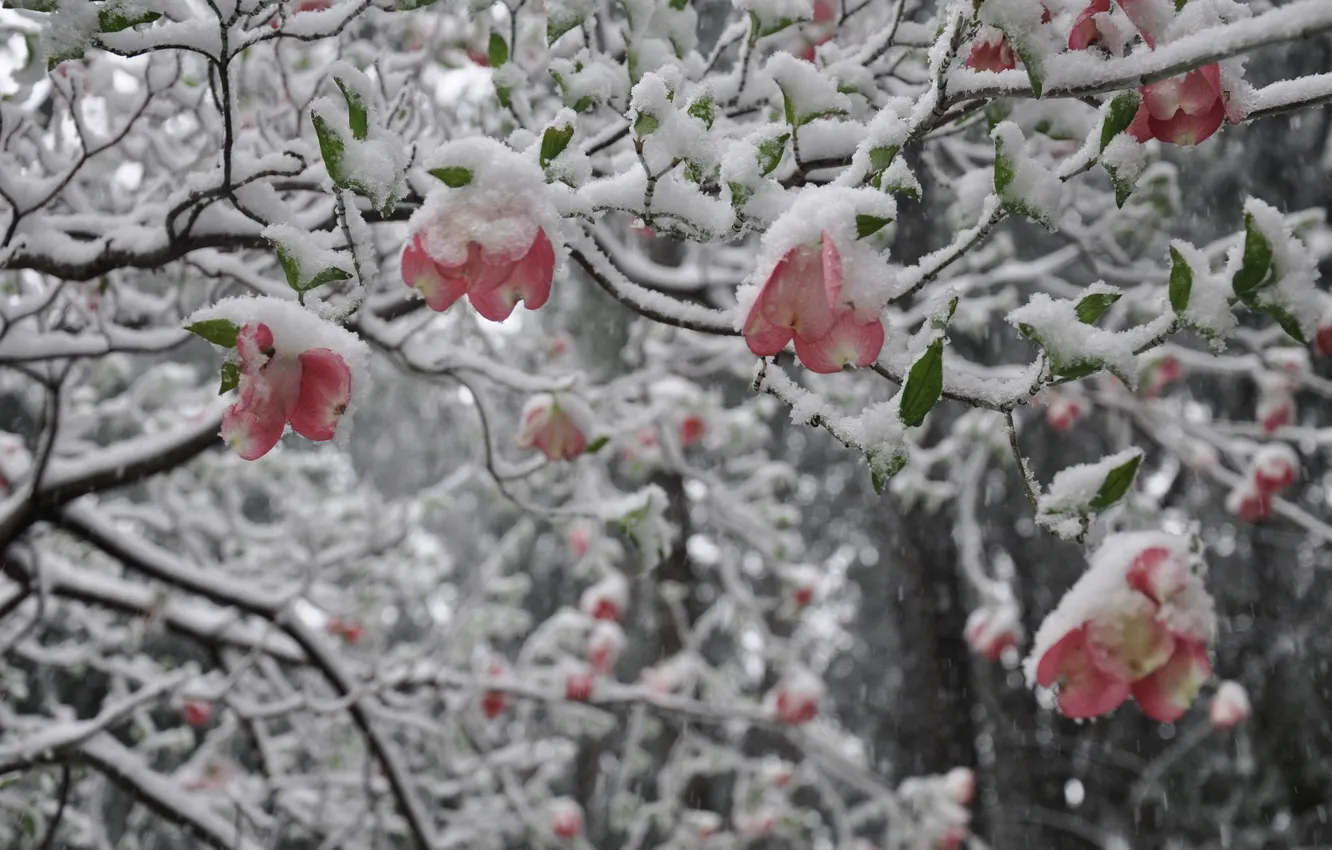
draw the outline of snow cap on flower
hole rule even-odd
[[[576,801],[567,797],[562,797],[551,800],[547,807],[550,829],[558,837],[564,839],[573,839],[582,834],[584,826],[584,818],[582,809]]]
[[[1018,646],[1024,636],[1020,620],[1020,610],[1016,603],[1007,600],[1002,602],[986,602],[972,611],[967,620],[964,630],[964,637],[974,652],[991,661],[998,661],[1008,648]]]
[[[1294,484],[1298,478],[1300,466],[1299,459],[1294,450],[1285,444],[1273,443],[1262,446],[1252,457],[1249,464],[1249,476],[1259,491],[1268,494],[1273,494]]]
[[[587,616],[595,620],[620,621],[628,602],[629,592],[628,580],[619,571],[610,571],[601,579],[586,589],[580,597],[580,610]]]
[[[1009,41],[1002,31],[992,26],[983,26],[973,41],[965,63],[967,68],[977,71],[998,72],[1017,68],[1017,57]]]
[[[1252,709],[1247,690],[1238,682],[1227,680],[1220,684],[1209,705],[1209,720],[1214,727],[1220,729],[1228,729],[1246,720],[1250,716]]]
[[[817,716],[819,703],[825,693],[825,687],[821,679],[806,668],[796,668],[789,671],[773,689],[768,698],[772,712],[779,722],[790,725],[797,725],[805,723]]]
[[[618,623],[607,619],[600,619],[595,622],[587,637],[586,650],[586,658],[594,673],[603,676],[610,675],[627,642],[625,633]]]
[[[1272,494],[1261,489],[1253,478],[1249,477],[1241,481],[1229,492],[1225,501],[1225,507],[1228,512],[1245,522],[1254,523],[1262,522],[1270,517],[1272,508]]]
[[[1132,694],[1144,712],[1161,722],[1171,722],[1181,715],[1211,672],[1206,650],[1215,630],[1214,603],[1204,587],[1186,538],[1158,532],[1136,532],[1110,535],[1093,555],[1088,569],[1041,625],[1025,667],[1029,684],[1058,688],[1057,701],[1062,712],[1071,717],[1092,717],[1112,711]]]

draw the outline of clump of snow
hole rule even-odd
[[[812,20],[814,16],[813,0],[731,0],[734,9],[751,14],[757,21],[761,31],[771,30],[785,22],[799,22]]]
[[[1214,344],[1224,345],[1224,341],[1235,329],[1237,322],[1230,303],[1232,293],[1228,280],[1212,273],[1209,262],[1202,252],[1189,243],[1175,239],[1171,245],[1182,257],[1190,269],[1192,281],[1187,307],[1179,317],[1184,325],[1197,331]]]
[[[1306,338],[1313,338],[1321,312],[1315,282],[1318,278],[1317,264],[1307,247],[1294,234],[1280,211],[1256,198],[1249,198],[1245,204],[1245,213],[1252,217],[1255,228],[1266,238],[1272,249],[1272,283],[1257,291],[1254,296],[1258,305],[1278,307],[1293,318]],[[1231,278],[1242,267],[1244,254],[1244,240],[1240,240],[1230,250],[1227,256],[1227,273]]]
[[[311,116],[318,116],[338,139],[342,146],[340,161],[337,165],[338,174],[330,176],[364,194],[376,208],[385,209],[403,194],[407,167],[410,160],[406,147],[400,138],[385,129],[381,120],[376,87],[365,74],[343,61],[338,61],[329,66],[329,75],[360,99],[367,112],[366,138],[356,139],[350,127],[350,114],[344,98],[324,96],[316,99],[310,106]]]
[[[1049,485],[1048,490],[1038,500],[1039,518],[1046,516],[1053,518],[1071,514],[1086,515],[1093,511],[1092,505],[1111,472],[1143,456],[1143,451],[1135,446],[1092,463],[1080,464],[1065,468],[1056,474]]]
[[[566,253],[561,231],[561,219],[539,164],[491,138],[473,137],[447,142],[423,158],[423,169],[463,168],[472,175],[468,184],[454,188],[430,176],[421,179],[430,189],[421,207],[412,215],[408,226],[414,231],[423,231],[432,255],[452,265],[466,261],[469,243],[477,243],[484,251],[507,256],[521,256],[532,244],[538,227],[545,231],[555,250],[558,270]]]
[[[1131,187],[1136,185],[1147,164],[1147,148],[1126,132],[1122,132],[1114,137],[1101,153],[1099,161],[1116,182]]]
[[[1081,322],[1076,313],[1076,305],[1080,299],[1054,299],[1044,292],[1032,293],[1027,304],[1007,313],[1006,320],[1040,344],[1049,357],[1055,374],[1082,371],[1083,367],[1106,368],[1131,388],[1136,387],[1137,375],[1135,345],[1137,335],[1131,332],[1114,332]]]
[[[769,59],[764,70],[782,92],[789,120],[798,126],[817,116],[844,114],[850,111],[852,105],[848,96],[838,90],[836,81],[811,63],[800,59],[786,52],[777,52]]]
[[[1206,565],[1190,551],[1187,537],[1154,531],[1142,531],[1108,535],[1092,556],[1087,570],[1060,601],[1055,610],[1046,617],[1036,634],[1030,655],[1024,660],[1024,670],[1029,686],[1034,686],[1038,662],[1058,640],[1089,621],[1112,621],[1123,613],[1141,610],[1152,601],[1129,585],[1128,572],[1138,555],[1147,549],[1163,548],[1189,566],[1182,588],[1162,600],[1156,619],[1176,635],[1203,642],[1210,642],[1217,627],[1213,601],[1202,583]]]
[[[351,277],[355,274],[354,264],[350,255],[343,251],[335,250],[332,246],[341,240],[340,234],[330,231],[308,232],[288,224],[271,224],[261,231],[261,236],[278,246],[297,267],[300,283],[307,283],[323,271],[330,269],[339,269]]]
[[[615,63],[602,54],[593,55],[584,47],[571,58],[557,57],[551,59],[549,69],[564,97],[565,104],[572,107],[581,103],[595,105],[619,105],[629,96],[630,82],[626,67],[621,63]]]
[[[372,396],[372,383],[370,367],[371,353],[367,344],[356,334],[339,325],[327,321],[296,302],[267,296],[224,298],[193,313],[185,322],[186,326],[209,320],[225,319],[240,327],[253,323],[263,323],[273,333],[274,347],[278,353],[294,355],[312,349],[328,349],[340,356],[352,372],[351,399],[337,430],[337,439],[344,445],[350,434],[350,421],[363,402]]]
[[[1065,199],[1066,187],[1054,172],[1040,164],[1026,152],[1026,141],[1020,128],[1013,121],[1004,121],[995,127],[991,134],[996,144],[995,189],[1006,206],[1037,220],[1054,231]]]

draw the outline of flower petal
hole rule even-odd
[[[1090,4],[1080,12],[1073,23],[1068,42],[1069,50],[1080,50],[1085,49],[1100,40],[1100,31],[1094,18],[1096,14],[1110,12],[1110,0],[1093,0]]]
[[[808,341],[798,335],[794,338],[797,355],[806,368],[818,373],[828,374],[840,371],[847,365],[864,367],[874,362],[883,348],[884,330],[881,320],[876,319],[866,323],[859,322],[850,308],[844,308],[836,324],[824,336]]]
[[[813,339],[821,336],[829,331],[837,318],[834,314],[833,303],[828,299],[829,284],[825,279],[825,267],[831,268],[834,264],[831,259],[825,264],[824,257],[825,249],[820,245],[801,245],[789,250],[773,270],[756,302],[764,318],[771,324],[792,329],[798,335]],[[837,275],[836,287],[840,292],[840,262],[835,263]]]
[[[1062,713],[1073,718],[1088,718],[1107,713],[1120,705],[1130,694],[1130,683],[1105,673],[1093,663],[1087,648],[1088,626],[1084,625],[1071,631],[1049,648],[1037,664],[1037,683],[1043,687],[1058,685],[1057,702]]]
[[[773,356],[781,352],[792,339],[793,331],[788,327],[776,325],[765,318],[761,302],[756,300],[746,321],[743,333],[751,352],[760,357]],[[765,296],[761,292],[760,299]]]
[[[1096,666],[1109,675],[1132,682],[1144,677],[1167,663],[1176,647],[1175,637],[1155,619],[1156,608],[1154,604],[1144,603],[1142,610],[1096,620],[1088,624],[1087,643],[1088,655]]]
[[[1160,722],[1175,722],[1185,713],[1202,686],[1211,675],[1212,671],[1206,647],[1203,643],[1181,639],[1169,662],[1152,674],[1133,685],[1133,694],[1145,714]]]
[[[290,418],[291,425],[296,432],[313,441],[325,441],[333,438],[339,421],[351,398],[352,379],[350,370],[342,357],[330,350],[321,348],[308,350],[298,355],[302,368],[299,393],[295,407]]]
[[[444,269],[432,259],[425,249],[423,234],[417,233],[404,249],[401,264],[401,275],[407,285],[418,290],[432,310],[442,313],[466,293],[469,283],[464,277],[446,275]]]
[[[825,231],[822,235],[821,255],[822,273],[825,292],[829,306],[835,310],[841,295],[843,280],[843,271],[839,252],[831,236]]]
[[[259,370],[274,353],[274,338],[270,328],[265,323],[248,323],[241,328],[237,336],[237,350],[241,359],[241,366],[244,371],[253,373]]]
[[[1202,115],[1191,115],[1181,109],[1172,119],[1165,121],[1149,118],[1149,122],[1153,135],[1162,141],[1182,146],[1197,145],[1204,141],[1217,131],[1225,119],[1225,106],[1218,98],[1210,112]]]

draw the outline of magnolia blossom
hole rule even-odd
[[[1091,566],[1042,626],[1028,668],[1028,676],[1043,687],[1058,687],[1057,702],[1063,714],[1076,718],[1094,717],[1112,711],[1132,695],[1147,715],[1161,722],[1173,722],[1185,712],[1211,671],[1206,647],[1215,626],[1211,600],[1193,569],[1187,547],[1177,538],[1152,532],[1111,536],[1093,558]]]
[[[564,839],[574,839],[583,833],[584,825],[583,811],[576,801],[569,798],[558,798],[551,801],[548,808],[550,830],[558,837]]]
[[[273,332],[264,323],[248,323],[239,330],[236,347],[240,358],[239,401],[226,410],[222,421],[221,436],[244,460],[256,460],[275,447],[288,423],[299,434],[313,441],[327,441],[334,437],[339,420],[350,402],[352,385],[351,371],[341,356],[327,348],[315,348],[296,353],[279,351],[275,348]]]
[[[998,72],[1017,68],[1017,58],[1008,39],[1001,30],[993,27],[985,26],[973,41],[965,66],[976,71],[985,71]]]
[[[586,658],[594,673],[601,676],[609,676],[626,644],[626,638],[623,630],[616,622],[608,620],[598,620],[589,633],[586,648]]]
[[[790,249],[777,264],[764,284],[745,322],[744,335],[751,351],[761,357],[778,355],[794,338],[796,354],[807,369],[820,373],[836,373],[847,365],[866,366],[876,361],[884,343],[884,328],[876,310],[866,313],[843,302],[842,295],[843,274],[840,256],[832,237],[824,232],[819,243],[799,245]]]
[[[824,686],[821,680],[807,670],[797,670],[790,673],[776,685],[769,699],[774,716],[779,722],[790,725],[798,725],[808,722],[818,715],[818,704],[824,693]]]
[[[571,460],[583,453],[587,445],[587,432],[591,429],[590,413],[582,403],[573,397],[567,396],[557,400],[554,396],[542,393],[529,399],[522,412],[523,429],[515,442],[519,448],[537,447],[549,460]]]
[[[1215,133],[1226,119],[1236,125],[1245,119],[1245,113],[1231,105],[1228,94],[1223,91],[1220,66],[1214,63],[1184,74],[1147,85],[1140,89],[1141,104],[1128,132],[1142,143],[1154,138],[1176,145],[1197,145]]]
[[[1010,602],[998,603],[988,603],[973,610],[969,616],[964,629],[964,637],[973,651],[990,661],[998,661],[1007,649],[1018,646],[1023,637],[1018,606]]]
[[[193,700],[187,700],[182,705],[182,709],[186,723],[192,727],[198,728],[207,725],[213,716],[213,705],[209,702]]]
[[[401,272],[404,282],[421,293],[431,309],[442,312],[466,295],[477,312],[489,321],[507,320],[520,300],[532,311],[542,307],[550,297],[556,257],[553,246],[544,229],[529,221],[533,234],[530,243],[496,249],[471,240],[463,252],[453,256],[431,239],[435,229],[425,228],[416,232],[406,244],[401,261]]]
[[[1246,720],[1250,715],[1252,710],[1250,700],[1245,688],[1237,682],[1227,680],[1219,686],[1209,706],[1209,720],[1216,729],[1228,729]]]
[[[624,576],[617,572],[610,572],[600,580],[585,590],[580,598],[580,610],[587,616],[595,620],[620,621],[628,602],[628,583]]]

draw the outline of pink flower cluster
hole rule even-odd
[[[296,433],[314,441],[327,441],[334,437],[339,420],[350,402],[352,385],[351,371],[342,357],[330,349],[316,348],[297,353],[277,351],[270,327],[260,322],[245,324],[237,335],[237,348],[240,358],[239,401],[227,410],[222,420],[221,437],[245,460],[254,460],[263,456],[277,444],[288,423]]]
[[[1146,715],[1161,722],[1174,722],[1184,713],[1211,672],[1207,646],[1215,623],[1210,599],[1191,567],[1189,554],[1179,540],[1160,534],[1142,533],[1110,537],[1093,559],[1092,566],[1041,628],[1027,672],[1039,686],[1057,688],[1057,705],[1067,717],[1088,718],[1110,713],[1132,695]]]
[[[819,703],[825,692],[823,682],[809,670],[797,669],[789,672],[773,689],[768,698],[770,710],[777,721],[787,725],[800,725],[812,720],[818,715]]]
[[[584,405],[569,398],[562,404],[552,396],[543,394],[530,399],[522,413],[523,429],[517,439],[517,447],[522,448],[537,448],[550,460],[572,460],[587,449],[587,433],[591,426],[590,417]]]
[[[555,255],[552,243],[543,229],[534,225],[535,233],[531,243],[521,250],[507,252],[491,250],[474,241],[468,243],[465,257],[450,257],[432,244],[428,228],[417,231],[406,245],[401,259],[401,273],[405,283],[420,292],[431,309],[442,313],[465,295],[480,315],[489,320],[498,322],[507,320],[520,300],[531,310],[539,309],[549,299],[554,273]]]
[[[1283,444],[1271,444],[1261,448],[1253,455],[1245,471],[1243,479],[1233,488],[1227,498],[1226,505],[1229,512],[1247,522],[1255,523],[1270,518],[1273,498],[1298,480],[1299,472],[1299,459],[1293,449]]]
[[[799,245],[788,250],[766,280],[746,319],[743,332],[750,350],[759,357],[776,356],[794,339],[796,354],[806,368],[818,373],[836,373],[847,365],[865,367],[876,361],[884,342],[884,329],[877,311],[858,310],[842,298],[843,276],[841,258],[833,238],[825,232],[818,243]]]
[[[1018,606],[1010,602],[986,602],[972,611],[964,627],[964,638],[973,651],[990,661],[999,661],[1006,649],[1019,646],[1023,636]]]

